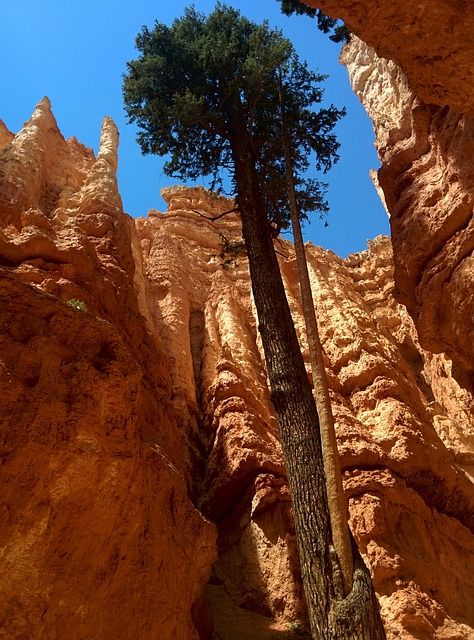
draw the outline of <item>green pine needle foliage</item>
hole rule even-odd
[[[281,12],[288,16],[295,14],[300,15],[305,15],[316,19],[318,29],[324,33],[329,35],[330,40],[336,43],[346,43],[350,41],[351,33],[347,26],[338,20],[328,17],[320,10],[309,6],[299,0],[277,0],[281,5]]]
[[[81,301],[77,299],[70,299],[65,303],[69,306],[82,311],[87,311],[87,307],[85,303],[86,302]]]
[[[207,176],[213,189],[236,197],[233,150],[235,136],[233,114],[236,104],[242,110],[249,135],[249,141],[268,220],[278,231],[289,226],[289,208],[279,102],[278,79],[281,75],[285,93],[286,118],[291,135],[293,165],[299,209],[303,218],[313,211],[324,217],[328,210],[325,194],[327,185],[316,176],[316,172],[326,173],[337,160],[339,144],[332,130],[345,111],[335,107],[319,108],[323,95],[322,83],[326,77],[309,69],[306,62],[300,60],[291,42],[278,30],[271,29],[267,22],[259,25],[242,16],[237,10],[219,3],[209,17],[191,7],[170,26],[155,21],[153,28],[143,27],[136,40],[139,57],[128,63],[123,82],[124,102],[129,121],[138,124],[137,140],[144,154],[151,153],[166,157],[164,174],[189,182]]]

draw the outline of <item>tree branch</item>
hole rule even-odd
[[[220,214],[214,217],[210,216],[208,216],[194,209],[191,209],[193,212],[202,217],[208,220],[215,221],[230,213],[238,211],[237,207],[233,208]]]
[[[275,252],[276,254],[281,256],[282,257],[286,260],[288,258],[288,254],[285,254],[280,251],[279,251],[274,247]],[[283,245],[281,239],[278,237],[273,239],[279,243],[279,244],[282,249],[283,249]]]

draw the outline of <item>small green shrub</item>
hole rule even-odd
[[[87,311],[87,308],[86,303],[77,299],[71,299],[66,302],[67,305],[79,310],[83,311]]]
[[[230,242],[223,234],[219,234],[221,240],[220,245],[221,252],[217,255],[221,259],[220,266],[225,270],[227,270],[231,267],[238,267],[238,258],[243,257],[247,255],[245,245],[243,241],[237,242]]]
[[[300,622],[296,622],[290,624],[291,637],[297,640],[312,640],[311,634],[304,627]]]

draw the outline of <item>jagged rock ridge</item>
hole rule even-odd
[[[192,608],[201,597],[215,556],[215,529],[188,500],[181,445],[171,404],[167,360],[140,312],[135,283],[134,224],[123,212],[115,178],[118,134],[112,120],[105,119],[98,158],[74,139],[64,141],[45,98],[21,132],[1,150],[0,245],[1,262],[0,295],[2,420],[0,434],[2,498],[0,537],[1,578],[0,638],[196,638]]]
[[[145,638],[258,638],[291,637],[288,624],[305,618],[286,480],[252,301],[246,260],[223,269],[219,255],[222,234],[230,240],[240,239],[240,224],[234,213],[213,223],[194,213],[215,214],[232,207],[201,189],[171,188],[164,193],[169,209],[134,221],[123,213],[115,177],[118,136],[114,123],[105,119],[98,158],[74,139],[63,140],[46,99],[15,138],[5,129],[0,130],[0,220],[2,383],[1,475],[4,486],[0,551],[3,567],[0,638],[100,637]],[[389,239],[378,238],[364,252],[344,259],[310,245],[310,270],[326,356],[352,528],[373,574],[389,638],[472,638],[474,623],[470,606],[474,595],[473,485],[474,453],[472,395],[454,379],[450,359],[421,349],[412,319],[393,296],[393,260]],[[280,264],[303,353],[308,361],[292,245],[283,242]]]

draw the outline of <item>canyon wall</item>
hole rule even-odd
[[[413,91],[425,103],[449,107],[458,114],[474,114],[474,0],[421,0],[417,2],[402,0],[395,2],[391,0],[303,0],[307,5],[318,8],[331,17],[342,19],[353,33],[376,51],[379,57],[395,61],[406,76]]]
[[[474,388],[474,347],[472,279],[474,268],[474,167],[472,161],[474,150],[474,6],[473,2],[452,2],[448,0],[421,3],[335,0],[311,0],[306,3],[318,7],[332,16],[342,18],[357,36],[343,51],[342,59],[348,68],[354,90],[360,98],[374,124],[377,148],[382,164],[377,176],[390,216],[395,268],[396,298],[408,308],[414,319],[422,346],[431,352],[448,354],[453,362],[453,373],[461,385],[472,392]]]
[[[1,446],[0,638],[46,640],[68,638],[263,640],[292,639],[306,620],[287,484],[251,294],[247,262],[242,256],[227,264],[221,255],[223,239],[241,241],[240,221],[233,212],[212,223],[209,219],[232,208],[232,203],[198,188],[173,187],[163,192],[169,209],[134,221],[123,212],[116,179],[118,133],[111,119],[105,119],[98,157],[74,139],[62,138],[46,98],[17,136],[0,127],[0,234]],[[394,296],[394,265],[390,240],[380,237],[370,243],[367,251],[344,259],[309,244],[309,265],[334,408],[351,527],[373,577],[389,639],[469,640],[473,637],[474,565],[474,424],[471,392],[459,383],[448,356],[421,348],[412,318]],[[303,353],[310,375],[293,246],[278,240],[280,266]]]
[[[292,639],[306,620],[287,484],[244,257],[227,264],[221,255],[223,239],[240,242],[240,224],[235,214],[208,221],[233,205],[200,189],[170,188],[164,194],[169,210],[134,221],[124,213],[116,181],[118,133],[112,120],[105,118],[98,156],[74,139],[63,139],[45,98],[20,133],[12,134],[0,120],[0,480],[3,486],[0,507],[0,638],[7,640],[78,638],[259,640]],[[374,177],[390,214],[392,237],[373,240],[366,251],[344,259],[308,245],[310,271],[327,366],[352,531],[372,573],[389,639],[473,640],[474,636],[474,353],[472,277],[474,240],[473,1],[379,2],[372,0],[319,0],[313,3],[333,17],[341,17],[357,35],[342,53],[353,87],[373,121],[382,167]],[[281,240],[279,260],[302,351],[310,373],[292,245]]]
[[[114,122],[105,119],[98,156],[72,138],[65,142],[57,127],[46,98],[17,136],[4,135],[0,158],[0,386],[1,390],[0,475],[2,490],[0,514],[0,639],[125,638],[197,638],[193,618],[216,555],[215,530],[189,500],[186,474],[188,453],[180,436],[172,405],[167,361],[157,337],[150,332],[137,295],[140,274],[135,265],[134,248],[139,244],[132,220],[124,215],[115,177],[118,135]]]
[[[421,345],[433,352],[445,352],[453,361],[454,373],[460,384],[471,391],[474,387],[474,348],[472,279],[474,272],[474,170],[472,159],[474,152],[474,120],[467,115],[460,116],[448,108],[423,103],[412,91],[406,77],[395,63],[379,58],[375,52],[355,37],[343,53],[343,61],[347,65],[354,90],[360,98],[373,122],[376,133],[376,145],[382,164],[378,178],[390,216],[395,265],[396,298],[405,304],[415,321]]]

